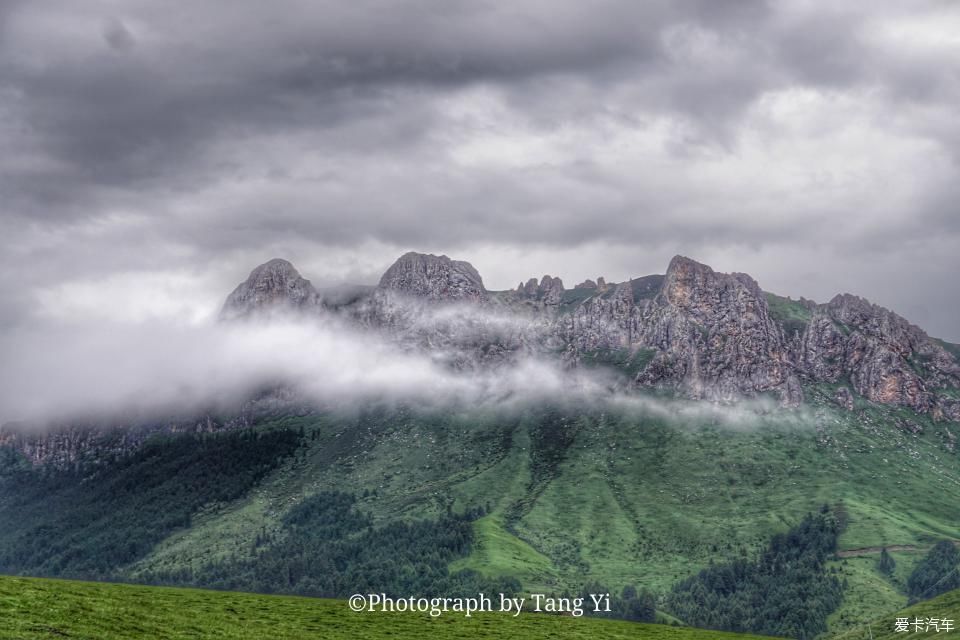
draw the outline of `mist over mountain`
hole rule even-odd
[[[62,579],[327,597],[611,594],[613,617],[688,628],[621,627],[621,632],[699,638],[702,628],[804,640],[897,636],[891,616],[958,616],[927,599],[958,585],[960,537],[960,220],[960,39],[960,2],[836,3],[692,0],[571,2],[303,1],[197,3],[0,0],[0,572],[0,636],[110,636],[113,614],[133,622],[116,636],[134,636],[160,600],[119,611],[104,597],[74,609]],[[275,607],[210,609],[201,593],[154,590],[170,603],[181,593],[200,608],[172,607],[199,636],[256,618],[281,636],[290,627]],[[394,616],[358,615],[333,604],[303,618],[311,633],[366,637],[394,631]],[[423,636],[498,633],[481,615],[451,626],[424,618]],[[524,615],[521,626],[558,637],[590,632],[572,619]]]
[[[750,274],[721,272],[679,255],[660,273],[613,283],[601,275],[568,288],[556,274],[518,279],[517,288],[492,292],[470,262],[411,251],[399,257],[375,285],[316,287],[289,261],[277,258],[256,267],[226,296],[215,322],[81,323],[19,330],[1,338],[5,361],[0,400],[7,422],[0,430],[0,566],[5,572],[343,597],[356,589],[515,590],[524,585],[562,593],[601,580],[595,588],[627,594],[641,584],[646,620],[663,610],[698,625],[740,629],[739,610],[752,610],[747,628],[806,637],[863,621],[847,586],[899,607],[898,588],[861,571],[883,545],[920,553],[937,536],[960,540],[955,516],[960,399],[960,347],[934,338],[895,313],[848,293],[822,303],[767,293]],[[744,589],[735,607],[714,593],[715,575]],[[781,611],[794,605],[816,613],[792,622]],[[389,576],[381,570],[399,557],[403,567]],[[898,515],[908,509],[923,515],[906,522]],[[917,501],[934,489],[942,499]],[[797,569],[769,571],[765,563]]]
[[[266,284],[260,282],[262,270],[279,261],[258,267],[237,291],[259,287],[266,295],[252,307],[246,299],[227,298],[221,316],[275,313],[279,309],[304,313],[303,299],[312,300],[305,314],[336,318],[377,330],[399,343],[421,347],[424,352],[455,354],[452,359],[459,367],[488,363],[501,364],[522,356],[554,357],[568,368],[576,368],[603,354],[619,353],[630,362],[629,386],[672,390],[691,398],[731,402],[765,393],[775,394],[783,406],[796,406],[803,402],[802,382],[843,383],[840,403],[852,392],[879,403],[909,407],[920,412],[957,420],[960,410],[953,396],[960,385],[960,367],[955,346],[933,338],[895,313],[850,294],[840,294],[824,305],[802,299],[796,301],[763,291],[751,275],[719,273],[682,255],[672,259],[663,276],[654,275],[616,283],[586,281],[568,291],[561,280],[548,275],[519,284],[515,291],[487,292],[479,274],[468,262],[413,252],[403,255],[383,276],[377,288],[346,301],[326,302],[285,262],[286,277]]]
[[[136,324],[90,323],[16,330],[3,335],[2,421],[40,424],[188,415],[206,411],[234,412],[269,389],[284,388],[301,403],[323,406],[387,398],[428,404],[590,400],[650,391],[726,405],[747,400],[771,402],[785,409],[804,405],[804,384],[823,382],[837,385],[836,403],[850,409],[856,396],[949,420],[960,420],[960,369],[955,345],[936,340],[894,313],[846,293],[825,304],[768,294],[747,274],[723,274],[686,257],[675,256],[664,273],[611,284],[601,277],[567,289],[559,277],[532,278],[510,291],[487,291],[479,273],[467,262],[412,251],[400,257],[375,286],[317,289],[289,262],[278,258],[259,266],[226,297],[217,322],[198,325],[156,322]]]

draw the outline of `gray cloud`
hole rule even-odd
[[[476,357],[453,346],[429,351],[405,348],[377,332],[364,332],[331,320],[274,317],[266,324],[197,325],[176,327],[166,322],[131,325],[120,323],[51,324],[21,329],[0,337],[0,348],[11,365],[0,373],[0,424],[40,430],[66,422],[127,419],[149,421],[209,411],[230,413],[265,390],[284,388],[278,400],[301,406],[348,408],[353,403],[373,401],[411,403],[422,409],[453,407],[507,412],[525,408],[532,403],[567,401],[679,420],[681,426],[702,420],[739,429],[753,428],[777,405],[771,398],[746,400],[733,406],[659,400],[649,395],[625,394],[613,378],[598,369],[566,369],[555,360],[528,354],[491,366],[449,366]],[[460,328],[517,331],[517,320],[478,312],[475,308],[447,309],[442,316],[419,317],[419,322],[431,326],[457,324]],[[800,426],[812,424],[806,410],[777,417]]]
[[[0,3],[0,243],[0,323],[9,328],[38,314],[58,313],[56,299],[76,301],[61,316],[102,305],[96,295],[137,297],[136,274],[151,282],[192,282],[183,298],[208,308],[258,261],[285,254],[316,280],[373,279],[398,253],[411,248],[452,253],[475,262],[490,286],[503,287],[549,270],[572,282],[601,273],[620,278],[663,269],[671,253],[686,253],[728,270],[749,270],[767,287],[823,299],[842,289],[865,294],[924,323],[930,331],[960,341],[960,301],[945,288],[960,265],[956,185],[960,129],[953,114],[960,97],[960,9],[948,2],[840,4],[828,9],[802,2],[545,2],[359,2],[199,3],[175,9],[155,0],[102,2]]]
[[[454,343],[428,350],[411,338],[413,348],[402,347],[403,342],[329,317],[306,319],[275,316],[268,322],[177,326],[165,321],[149,321],[132,325],[121,322],[49,323],[22,328],[0,337],[0,348],[8,365],[0,374],[0,424],[21,419],[38,425],[83,416],[115,415],[118,411],[149,416],[193,411],[213,407],[235,407],[255,391],[280,385],[321,406],[373,399],[413,401],[422,406],[459,403],[500,407],[550,399],[565,391],[592,400],[613,394],[613,380],[599,372],[563,370],[559,362],[527,354],[490,366],[479,366],[470,348]],[[461,338],[471,332],[510,334],[532,329],[529,323],[463,306],[427,316],[417,307],[406,310],[416,327],[449,331]]]

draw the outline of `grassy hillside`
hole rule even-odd
[[[810,320],[812,313],[803,303],[771,293],[765,293],[766,298],[771,316],[783,326],[786,335],[789,339],[796,333],[802,334]]]
[[[960,344],[950,343],[946,341],[942,340],[934,339],[934,341],[939,343],[942,346],[956,358],[960,358]]]
[[[810,406],[798,413],[745,414],[722,420],[698,409],[670,415],[685,404],[652,398],[645,408],[531,408],[517,413],[427,412],[387,406],[354,413],[275,418],[258,426],[259,432],[303,433],[295,453],[267,457],[255,476],[218,475],[226,490],[207,496],[196,491],[207,482],[181,486],[191,467],[178,468],[165,452],[143,459],[112,482],[84,482],[36,492],[30,502],[8,484],[0,486],[0,549],[17,551],[37,533],[61,537],[55,553],[0,568],[6,572],[88,576],[70,568],[85,567],[87,533],[122,539],[127,527],[138,534],[129,555],[109,566],[93,565],[104,576],[131,580],[211,574],[210,565],[245,566],[260,553],[292,544],[284,518],[299,505],[326,490],[356,495],[355,509],[376,533],[395,522],[439,521],[447,516],[481,508],[484,515],[472,522],[472,539],[450,559],[450,571],[474,571],[493,578],[517,577],[524,589],[559,593],[596,580],[616,592],[630,584],[662,596],[676,583],[714,562],[755,557],[774,534],[785,531],[825,503],[832,505],[845,523],[839,548],[861,554],[830,563],[847,586],[843,603],[831,617],[831,630],[851,628],[883,612],[903,606],[902,575],[915,553],[897,552],[898,573],[891,579],[874,570],[875,547],[895,545],[925,548],[941,538],[960,539],[960,460],[945,448],[944,426],[903,410],[860,403],[854,412],[843,411],[830,402],[831,387],[807,388]],[[187,510],[179,526],[165,527],[160,537],[139,515],[144,506],[168,512],[167,498]],[[104,508],[116,501],[128,515],[122,523],[105,515],[93,525],[72,510]],[[165,461],[165,476],[151,460]]]
[[[783,420],[777,413],[743,425],[717,425],[706,419],[679,423],[654,414],[638,415],[613,413],[505,416],[392,414],[290,419],[317,433],[302,452],[285,463],[243,500],[195,518],[191,528],[173,535],[129,569],[132,576],[142,569],[174,566],[250,546],[259,532],[276,526],[277,516],[310,494],[332,487],[360,495],[359,507],[380,522],[401,518],[435,517],[449,509],[458,512],[474,506],[489,506],[491,514],[475,524],[478,543],[464,565],[498,574],[509,569],[528,587],[560,589],[590,576],[616,587],[631,583],[661,591],[717,558],[747,556],[821,504],[843,504],[847,525],[839,543],[844,550],[887,545],[925,545],[938,538],[960,538],[960,527],[953,505],[960,503],[960,467],[956,455],[943,449],[942,427],[913,416],[925,431],[916,435],[896,428],[894,410],[867,407],[861,417],[824,405],[805,419]]]
[[[751,640],[751,636],[655,625],[523,613],[517,618],[495,613],[476,614],[468,619],[454,612],[433,618],[426,614],[352,612],[344,601],[224,592],[26,578],[0,577],[0,639],[49,639],[69,637],[78,640],[115,640],[133,638],[210,640],[307,640],[312,638],[355,640],[389,638],[396,640],[431,638],[462,638],[587,639],[592,638],[666,640]]]
[[[890,553],[896,563],[895,576],[884,576],[877,568],[878,554],[870,552],[863,555],[835,560],[830,564],[847,583],[841,607],[828,618],[828,625],[832,632],[839,633],[859,628],[867,621],[876,618],[879,613],[895,611],[906,606],[908,598],[905,592],[905,583],[916,562],[921,559],[926,548]]]
[[[891,640],[898,638],[921,636],[941,640],[960,640],[960,606],[960,590],[954,590],[933,599],[921,602],[909,607],[873,620],[838,636],[837,640],[875,640]],[[936,633],[932,627],[927,632],[925,626],[918,634],[913,623],[918,619],[925,620],[931,618],[952,620],[954,629],[948,632],[942,631]],[[910,624],[908,632],[895,632],[897,618],[907,618]]]

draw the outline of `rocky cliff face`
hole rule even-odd
[[[782,329],[772,320],[765,296],[756,281],[746,274],[722,274],[690,259],[678,256],[671,261],[661,292],[647,306],[641,322],[640,344],[657,348],[658,354],[637,380],[643,384],[678,383],[691,397],[733,402],[739,397],[769,391],[779,395],[784,404],[797,405],[802,399],[799,382],[792,371]]]
[[[342,308],[346,316],[367,327],[387,329],[393,337],[413,348],[444,350],[461,364],[502,361],[518,353],[563,351],[566,362],[574,364],[601,351],[624,351],[647,354],[634,382],[639,386],[673,388],[690,397],[726,402],[767,392],[776,394],[786,406],[802,402],[802,382],[823,382],[842,385],[873,402],[904,406],[950,420],[960,420],[960,403],[955,392],[960,386],[960,365],[954,355],[897,314],[849,294],[838,295],[827,304],[781,299],[796,317],[772,313],[768,297],[748,274],[723,274],[680,255],[672,259],[665,276],[648,276],[617,284],[600,279],[579,284],[569,300],[561,279],[548,275],[522,283],[505,298],[493,299],[473,265],[447,257],[409,252],[398,259],[383,275],[377,288],[359,294]],[[222,315],[235,318],[272,308],[312,309],[321,307],[320,297],[286,260],[274,260],[259,267],[228,298]],[[838,390],[837,403],[852,407],[854,398]],[[495,301],[496,317],[468,309],[489,309]],[[517,322],[504,321],[503,314],[517,316]]]
[[[246,281],[242,283],[227,297],[220,314],[221,319],[230,320],[281,311],[313,312],[320,308],[320,297],[309,281],[303,278],[290,262],[282,259],[274,259],[255,268],[250,274]]]
[[[643,278],[616,286],[610,294],[589,296],[566,318],[561,319],[559,331],[574,357],[599,350],[622,349],[653,349],[654,355],[636,377],[637,385],[677,388],[690,397],[726,401],[765,392],[775,392],[787,406],[801,403],[803,382],[844,383],[863,397],[878,403],[904,406],[948,420],[960,420],[960,401],[955,396],[960,384],[960,364],[950,352],[902,317],[856,296],[842,294],[822,306],[809,301],[791,302],[800,320],[775,318],[758,283],[746,274],[721,274],[689,258],[674,257],[663,280]],[[854,400],[847,389],[837,392],[837,403],[852,409]]]
[[[633,386],[672,389],[688,397],[726,403],[766,393],[777,395],[784,406],[795,406],[803,401],[803,384],[836,384],[832,396],[837,405],[852,411],[859,397],[878,403],[901,406],[944,420],[960,422],[960,347],[951,351],[897,314],[849,294],[839,295],[824,305],[765,294],[753,278],[741,273],[724,274],[683,256],[674,257],[665,273],[616,283],[586,281],[568,292],[557,277],[532,278],[510,292],[488,293],[477,270],[469,263],[442,256],[407,253],[386,270],[377,287],[352,287],[326,302],[289,262],[275,259],[255,269],[228,297],[220,316],[230,319],[290,310],[336,314],[368,331],[375,331],[409,349],[420,350],[455,369],[502,366],[521,356],[560,357],[567,366],[577,366],[585,360],[604,361],[602,354],[617,354]],[[16,448],[31,462],[71,465],[91,453],[103,457],[137,446],[149,429],[128,429],[119,437],[94,429],[69,427],[40,436],[0,429],[0,445]],[[231,428],[234,422],[219,424],[203,418],[190,423],[161,425],[162,430]],[[281,398],[272,410],[289,411],[290,401]]]
[[[619,284],[610,292],[586,300],[563,325],[563,333],[574,351],[584,353],[599,349],[648,349],[656,353],[636,379],[638,385],[676,388],[693,398],[727,401],[768,391],[777,393],[786,404],[798,404],[802,398],[799,382],[790,367],[790,359],[781,328],[771,318],[764,295],[755,281],[745,274],[722,274],[690,259],[678,256],[671,261],[665,277],[657,282],[644,279]],[[659,283],[659,289],[651,296],[654,282]],[[637,301],[634,292],[644,295]]]
[[[138,423],[110,425],[66,425],[37,432],[26,428],[19,429],[6,426],[0,429],[0,445],[14,448],[29,462],[35,465],[42,464],[67,469],[79,464],[98,465],[107,463],[136,449],[151,436],[160,433],[199,433],[220,431],[248,426],[247,416],[242,415],[226,421],[220,421],[210,416],[205,416],[189,421],[162,423]]]
[[[629,348],[634,344],[639,333],[639,318],[641,311],[635,304],[630,283],[623,283],[601,293],[597,288],[597,293],[581,302],[569,316],[560,319],[558,330],[574,356],[599,350]]]
[[[247,428],[263,417],[282,415],[305,415],[314,408],[290,389],[283,387],[264,390],[233,409],[179,418],[155,419],[116,418],[111,422],[91,422],[51,425],[43,427],[20,424],[8,424],[0,427],[0,446],[14,449],[30,463],[36,465],[48,465],[66,470],[77,465],[101,465],[134,451],[149,438],[158,434],[195,433],[209,433]]]
[[[538,284],[537,278],[532,278],[525,284],[520,284],[515,292],[523,298],[540,302],[545,305],[554,306],[559,304],[563,299],[565,289],[562,280],[545,274]]]
[[[381,290],[397,292],[407,295],[431,301],[460,302],[481,302],[487,300],[487,294],[480,276],[474,267],[467,262],[452,260],[444,255],[439,256],[409,252],[397,260],[383,275],[378,286]]]
[[[800,341],[797,356],[798,367],[808,379],[833,383],[847,382],[863,397],[878,403],[905,406],[920,412],[954,413],[954,403],[948,397],[938,397],[937,390],[955,389],[960,379],[960,369],[954,357],[921,330],[893,312],[850,294],[841,294],[826,304],[815,307],[811,320]]]
[[[436,362],[459,371],[484,367],[504,365],[535,348],[542,337],[548,334],[542,321],[523,316],[495,301],[485,288],[478,272],[470,263],[439,256],[411,252],[402,256],[385,272],[376,288],[367,298],[344,310],[346,317],[369,330],[377,331],[405,349],[425,353]],[[538,284],[533,280],[535,297]],[[562,283],[555,279],[562,291]]]

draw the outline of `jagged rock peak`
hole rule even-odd
[[[859,329],[868,335],[898,343],[905,349],[912,351],[918,349],[920,345],[928,340],[927,334],[921,329],[897,314],[883,307],[872,303],[864,298],[847,293],[836,295],[825,307],[832,318],[846,325]]]
[[[771,317],[765,296],[755,281],[745,274],[716,272],[708,266],[682,256],[676,256],[671,260],[661,288],[653,300],[652,316],[640,326],[641,341],[658,347],[662,351],[640,375],[638,382],[660,384],[664,381],[680,382],[691,397],[726,401],[740,395],[768,391],[778,392],[784,405],[796,405],[802,397],[799,381],[793,373],[782,330]]]
[[[379,285],[381,289],[395,291],[435,301],[486,301],[487,294],[480,275],[469,262],[452,260],[445,255],[424,254],[413,252],[408,252],[399,258],[382,276]]]
[[[685,256],[677,255],[670,260],[665,277],[665,288],[674,283],[680,281],[690,281],[696,279],[702,280],[713,275],[715,271],[710,267]]]
[[[526,295],[531,297],[536,296],[539,287],[538,282],[536,278],[530,278],[525,285],[521,285],[521,292]]]
[[[562,281],[559,277],[554,278],[546,274],[541,280],[539,288],[539,292],[544,303],[548,305],[558,305],[562,300],[565,289]]]
[[[275,258],[255,268],[249,275],[246,281],[237,286],[227,298],[220,312],[220,318],[228,320],[279,310],[316,310],[321,306],[320,296],[308,280],[304,279],[290,262],[283,259]]]
[[[597,283],[590,279],[585,280],[585,281],[578,284],[574,286],[574,289],[597,289],[598,287]]]
[[[813,309],[811,319],[798,347],[797,363],[811,379],[833,382],[848,378],[857,393],[873,402],[911,407],[919,412],[930,412],[937,418],[955,419],[960,416],[960,406],[954,406],[951,398],[937,395],[939,390],[960,388],[960,363],[939,343],[929,338],[926,333],[900,316],[863,298],[849,294],[839,294],[828,303]]]
[[[545,274],[538,283],[536,278],[529,279],[526,284],[521,284],[518,288],[516,292],[525,297],[532,298],[541,301],[547,305],[558,305],[562,300],[565,289],[562,280]]]
[[[724,296],[722,291],[739,289],[765,307],[764,297],[757,282],[747,274],[739,273],[726,274],[716,272],[710,267],[686,257],[678,255],[671,260],[663,283],[662,294],[670,304],[691,311],[711,312],[716,310],[719,303]]]

